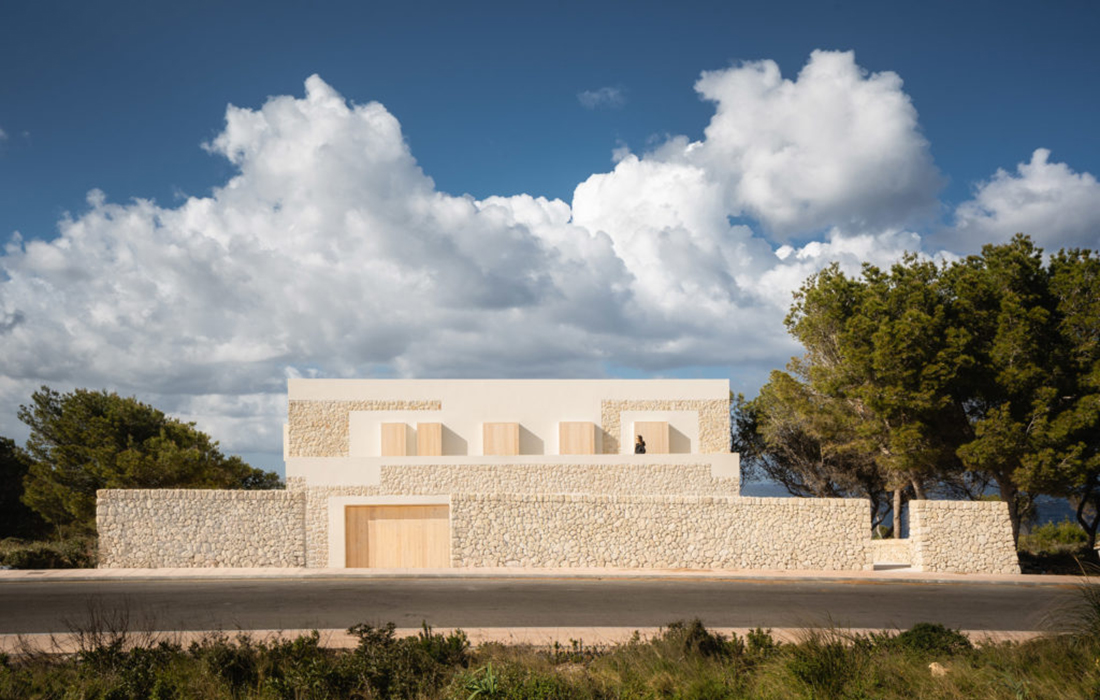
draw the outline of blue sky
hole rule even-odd
[[[472,3],[228,3],[193,1],[184,3],[22,3],[10,5],[0,26],[0,126],[9,135],[0,152],[0,233],[52,238],[62,212],[80,212],[87,191],[97,187],[121,202],[136,195],[169,204],[179,192],[203,195],[230,175],[229,165],[198,148],[218,131],[225,105],[259,106],[268,95],[296,93],[307,76],[316,72],[355,102],[378,100],[400,119],[418,161],[445,192],[483,196],[524,192],[568,199],[578,181],[609,168],[611,150],[622,142],[640,150],[651,137],[671,133],[699,137],[711,111],[690,89],[698,74],[742,60],[774,59],[786,74],[797,72],[813,49],[853,50],[864,69],[896,71],[912,97],[937,164],[950,179],[942,199],[957,204],[997,167],[1009,168],[1042,145],[1078,170],[1100,171],[1100,140],[1097,136],[1100,5],[1094,2],[788,3]],[[627,102],[620,110],[584,110],[575,94],[605,86],[623,87]]]
[[[1100,5],[1094,2],[1008,3],[428,3],[39,3],[6,6],[0,26],[0,294],[0,434],[23,437],[13,412],[37,385],[110,387],[198,421],[231,449],[276,462],[286,376],[725,376],[749,395],[796,350],[782,330],[782,314],[798,281],[829,262],[887,264],[907,249],[949,259],[1024,229],[1046,247],[1100,245],[1100,143],[1094,127],[1100,108]]]

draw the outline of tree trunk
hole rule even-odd
[[[916,479],[911,479],[911,484],[914,490],[914,500],[926,500],[925,493],[922,484]]]
[[[902,502],[902,491],[899,487],[893,490],[893,539],[900,539],[902,531],[902,520],[901,516]]]
[[[997,477],[997,481],[1000,492],[1001,499],[1007,503],[1011,527],[1014,546],[1018,545],[1019,532],[1020,528],[1020,519],[1019,505],[1017,500],[1018,490],[1009,478],[1003,478]]]
[[[1085,517],[1085,512],[1089,504],[1089,501],[1095,499],[1095,495],[1091,486],[1086,493],[1079,499],[1076,511],[1076,519],[1085,531],[1087,535],[1088,551],[1092,552],[1095,548],[1096,536],[1098,525],[1100,525],[1100,503],[1095,503],[1094,516],[1091,522]]]

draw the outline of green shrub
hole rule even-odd
[[[493,670],[491,661],[484,667],[470,674],[464,680],[464,688],[469,694],[468,700],[490,700],[499,696],[499,683],[497,674]]]
[[[433,633],[426,623],[418,636],[399,639],[395,636],[395,624],[389,622],[385,627],[377,628],[364,624],[354,626],[347,631],[359,639],[358,646],[346,661],[346,670],[353,675],[361,689],[370,693],[371,697],[398,698],[414,698],[433,694],[448,681],[456,669],[466,667],[469,662],[469,641],[460,629],[446,636]]]
[[[659,638],[665,642],[677,647],[683,656],[700,656],[704,658],[727,658],[735,654],[739,655],[743,648],[739,640],[732,642],[728,640],[722,635],[707,630],[700,619],[696,618],[688,622],[681,621],[670,623]]]
[[[108,697],[133,698],[148,698],[154,696],[154,691],[162,697],[174,695],[174,684],[166,670],[181,653],[180,646],[163,642],[152,648],[138,647],[123,651],[121,641],[86,650],[78,654],[77,661],[81,676],[96,684],[102,684]]]
[[[93,536],[75,536],[64,539],[45,541],[26,541],[14,538],[10,538],[0,541],[0,566],[6,566],[16,569],[47,569],[92,568],[96,566],[97,539]]]
[[[949,629],[938,623],[928,623],[922,622],[914,625],[908,630],[894,637],[887,637],[882,639],[883,646],[911,651],[924,655],[952,655],[971,650],[973,646],[969,639],[964,635],[957,631]]]
[[[772,638],[770,629],[765,631],[758,627],[748,631],[746,638],[747,644],[746,655],[749,661],[758,660],[766,660],[775,656],[780,651],[781,643]]]
[[[188,655],[199,663],[200,667],[209,675],[226,683],[230,688],[239,689],[257,686],[260,674],[260,658],[262,650],[252,643],[251,639],[244,635],[238,636],[236,644],[222,635],[218,634],[208,636],[190,645]]]
[[[296,700],[303,697],[311,698],[345,697],[355,685],[355,678],[349,666],[338,662],[338,657],[333,651],[320,647],[320,635],[316,630],[307,635],[300,636],[292,640],[277,641],[263,648],[263,663],[261,669],[262,687],[285,700]]]
[[[518,666],[512,666],[498,679],[496,690],[493,694],[477,697],[498,698],[505,700],[574,700],[578,695],[577,691],[565,678],[551,670]]]
[[[1027,535],[1022,535],[1019,539],[1019,549],[1033,554],[1050,553],[1060,553],[1077,551],[1087,544],[1087,535],[1079,524],[1067,520],[1057,523],[1046,523],[1034,529]]]
[[[786,667],[790,674],[809,691],[811,696],[817,698],[834,698],[841,697],[846,686],[851,679],[857,676],[861,668],[861,656],[857,648],[842,641],[815,632],[799,644],[786,645]]]

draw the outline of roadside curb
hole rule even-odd
[[[670,581],[721,581],[802,582],[869,584],[922,584],[953,585],[957,584],[1004,585],[1037,587],[1052,586],[1062,587],[1082,585],[1083,577],[1060,575],[1015,575],[929,574],[900,570],[862,572],[665,570],[567,569],[489,569],[467,570],[441,569],[397,569],[373,570],[320,569],[110,569],[0,570],[0,585],[7,582],[96,582],[115,581],[138,582],[268,580],[304,581],[333,579],[355,581],[409,579],[432,580],[500,580],[531,581],[564,579],[586,581],[611,580]]]
[[[576,642],[587,647],[606,647],[625,643],[637,636],[644,641],[661,634],[663,627],[432,627],[433,633],[446,634],[462,629],[473,646],[489,643],[509,645],[550,646],[558,644],[568,649]],[[154,645],[162,640],[184,646],[215,636],[234,639],[239,635],[246,635],[253,640],[269,642],[295,639],[313,633],[312,629],[274,630],[255,630],[232,629],[228,630],[166,631],[133,631],[128,633],[133,645]],[[18,654],[31,653],[73,653],[80,650],[79,640],[70,633],[35,633],[31,634],[0,634],[0,653]],[[1048,635],[1044,632],[1009,630],[959,630],[976,643],[999,642],[1021,642]],[[319,629],[320,645],[326,648],[345,649],[357,647],[358,639],[343,629]],[[768,628],[774,640],[782,642],[798,642],[816,628],[806,628]],[[898,631],[892,628],[836,628],[839,637]],[[709,631],[727,636],[735,634],[743,638],[750,632],[750,628],[708,627]],[[394,633],[399,637],[417,636],[422,628],[397,628]]]

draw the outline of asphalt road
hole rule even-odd
[[[377,625],[392,621],[399,627],[418,627],[423,620],[434,627],[657,627],[679,619],[699,618],[707,625],[717,627],[804,627],[830,623],[851,628],[906,628],[922,620],[968,630],[1050,630],[1050,616],[1062,617],[1078,595],[1071,585],[937,584],[890,582],[752,581],[724,580],[535,580],[388,579],[380,580],[316,579],[294,580],[31,582],[0,582],[0,634],[65,632],[87,627],[94,615],[128,616],[130,629],[180,630],[291,629],[339,629],[363,622]]]

